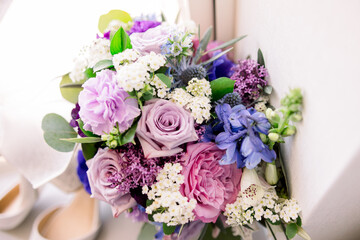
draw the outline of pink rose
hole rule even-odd
[[[159,26],[146,30],[148,31],[142,32],[134,33],[130,35],[131,42],[133,49],[137,50],[141,53],[143,54],[147,54],[153,51],[154,52],[160,54],[161,52],[161,45],[165,44],[167,41],[170,35],[170,31],[169,27],[163,25],[159,25]]]
[[[144,152],[144,156],[147,158],[161,157],[166,156],[171,156],[184,150],[178,146],[188,142],[196,141],[198,138],[194,128],[194,120],[190,113],[181,107],[169,101],[161,99],[154,99],[147,102],[143,108],[142,115],[138,123],[136,134],[139,139]]]
[[[215,143],[200,143],[189,145],[187,147],[187,151],[182,159],[184,160],[182,173],[185,178],[184,184],[182,185],[180,190],[183,196],[197,200],[197,205],[194,210],[195,220],[200,220],[207,223],[216,221],[221,212],[225,210],[226,204],[234,202],[240,189],[240,183],[242,171],[236,167],[236,164],[226,165],[220,165],[219,161],[226,151],[218,149]]]
[[[130,196],[130,193],[120,192],[119,193],[118,189],[111,186],[111,182],[108,181],[108,178],[121,171],[121,168],[120,164],[123,160],[121,155],[114,150],[104,149],[100,148],[94,158],[88,161],[87,160],[88,169],[87,173],[92,194],[91,197],[110,203],[114,217],[117,217],[125,210],[136,205],[136,201]]]

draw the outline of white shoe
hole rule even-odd
[[[0,196],[0,230],[7,230],[12,229],[16,227],[24,220],[31,210],[35,203],[38,195],[36,190],[34,190],[29,182],[24,178],[18,175],[17,180],[15,182],[13,176],[9,177],[1,176],[2,181],[9,181],[8,183],[7,189],[3,190]],[[1,170],[5,170],[4,164],[1,164]]]
[[[30,240],[91,240],[95,239],[99,231],[100,227],[99,205],[97,200],[92,198],[82,189],[76,193],[73,201],[67,206],[58,206],[50,208],[41,213],[35,220],[30,238]]]

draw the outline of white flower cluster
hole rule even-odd
[[[112,20],[108,25],[106,29],[104,31],[105,33],[109,31],[114,32],[114,33],[120,29],[120,27],[124,27],[123,28],[125,31],[130,30],[132,23],[133,22],[125,23],[119,20]]]
[[[200,124],[209,119],[210,119],[210,114],[211,106],[209,96],[210,98],[211,92],[210,83],[205,79],[201,79],[193,78],[188,84],[186,90],[179,88],[176,89],[167,96],[171,101],[180,105],[191,111],[192,115],[198,124]]]
[[[152,51],[149,55],[141,56],[134,50],[130,51],[124,51],[124,54],[121,54],[115,57],[115,63],[117,72],[117,76],[116,74],[118,85],[126,91],[130,92],[134,90],[138,91],[144,88],[147,83],[153,86],[157,87],[161,94],[158,95],[164,96],[166,95],[166,91],[168,91],[165,84],[161,84],[161,80],[157,78],[154,74],[149,74],[154,72],[160,68],[160,67],[165,65],[166,61],[164,57],[160,54],[153,53]],[[156,94],[156,92],[153,93]]]
[[[104,39],[100,38],[95,40],[90,44],[83,47],[80,51],[78,55],[74,60],[74,66],[72,71],[70,74],[70,78],[75,82],[81,81],[85,79],[84,71],[88,68],[92,68],[98,61],[106,59],[111,59],[112,57],[110,50],[110,42],[108,39]]]
[[[268,103],[269,99],[269,97],[264,95],[260,97],[259,97],[258,101],[260,102],[256,103],[254,107],[256,111],[265,113],[266,109],[267,109],[266,104]]]
[[[263,197],[256,206],[253,206],[245,204],[243,196],[240,193],[235,202],[231,204],[227,204],[224,214],[227,218],[226,223],[232,226],[252,224],[254,220],[259,221],[263,218],[267,219],[273,223],[275,223],[281,219],[288,224],[291,220],[295,221],[298,217],[301,210],[295,199],[287,200],[281,203],[277,203],[278,197],[274,189],[270,187],[270,189],[266,191]]]
[[[146,208],[146,214],[153,214],[153,217],[156,222],[163,222],[170,226],[175,226],[181,224],[185,224],[189,222],[194,220],[195,216],[194,215],[193,210],[196,206],[196,200],[191,198],[190,202],[187,197],[182,196],[180,192],[180,186],[184,181],[184,176],[180,174],[182,168],[179,163],[174,164],[166,163],[164,167],[160,172],[157,177],[157,182],[151,186],[151,190],[145,185],[142,190],[143,194],[147,194],[149,200],[153,200],[152,204]]]

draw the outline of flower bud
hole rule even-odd
[[[101,135],[102,142],[103,141],[107,141],[109,139],[110,135]]]
[[[113,135],[118,135],[119,133],[119,131],[115,126],[111,131],[110,133]]]
[[[303,228],[298,226],[298,230],[297,234],[301,237],[306,240],[311,240],[311,237],[307,234]]]
[[[269,121],[274,122],[279,122],[280,120],[280,116],[275,112],[277,111],[273,111],[271,108],[267,108],[265,114]]]
[[[116,148],[118,144],[116,140],[114,140],[110,142],[110,146],[108,147],[112,148]]]
[[[283,135],[284,137],[294,135],[296,132],[296,127],[294,126],[289,126],[285,128],[282,133],[282,137]]]
[[[279,140],[279,134],[277,133],[269,133],[268,136],[271,141],[275,142]]]
[[[274,164],[276,163],[267,163],[266,165],[265,174],[265,178],[268,184],[269,183],[271,185],[276,185],[279,180],[279,178],[276,165]]]
[[[291,116],[291,121],[296,122],[298,122],[302,120],[302,116],[301,113],[298,113]]]
[[[259,135],[261,140],[262,140],[263,143],[267,143],[268,140],[267,135],[260,133]]]

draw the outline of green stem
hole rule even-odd
[[[265,223],[268,227],[274,239],[274,240],[278,240],[277,239],[269,223],[265,220]]]
[[[287,124],[288,124],[290,116],[291,115],[289,111],[285,114],[284,120],[281,125],[278,129],[279,129],[278,133],[281,134],[281,133],[284,129]]]

